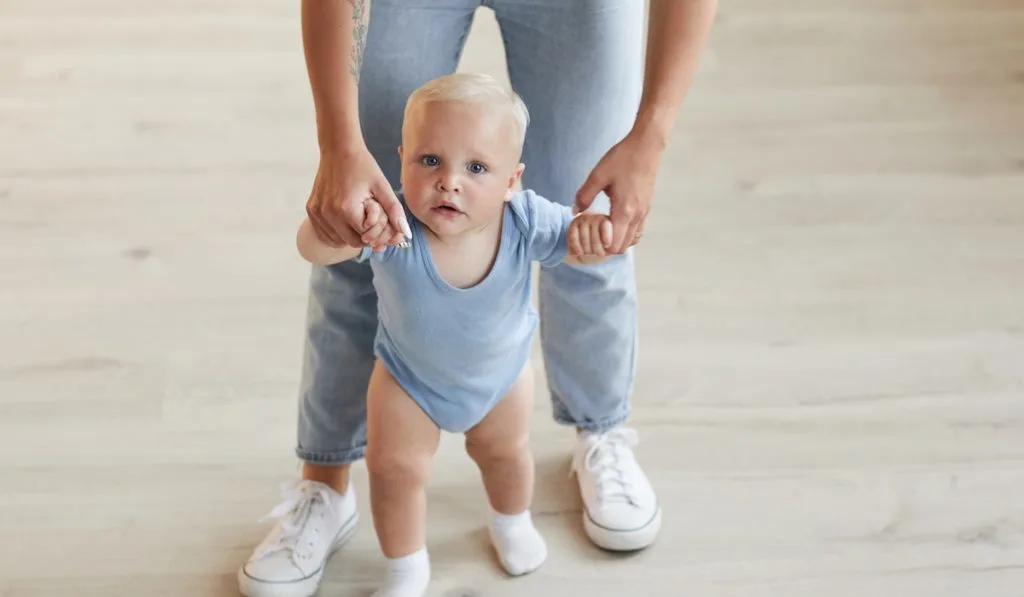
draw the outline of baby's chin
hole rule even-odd
[[[429,217],[419,220],[424,228],[433,236],[440,239],[452,239],[462,236],[473,229],[474,225],[464,216],[455,221],[444,218]]]
[[[463,212],[453,213],[445,210],[426,208],[421,215],[413,213],[423,226],[438,238],[453,238],[494,228],[495,223],[501,221],[502,212],[494,214],[484,213],[474,209],[472,213]]]

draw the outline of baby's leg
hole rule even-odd
[[[466,450],[480,469],[492,511],[490,530],[491,541],[503,566],[510,575],[526,574],[539,568],[547,556],[546,544],[533,524],[529,508],[532,500],[534,480],[534,464],[529,443],[529,426],[532,407],[534,376],[529,363],[509,392],[481,422],[466,433]]]
[[[432,457],[438,447],[440,432],[436,425],[406,393],[385,368],[378,361],[369,381],[367,411],[367,442],[366,461],[369,474],[372,517],[380,546],[388,561],[388,578],[373,597],[422,597],[430,580],[429,561],[425,544],[426,501],[425,488],[431,469]]]

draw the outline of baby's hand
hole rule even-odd
[[[575,217],[571,223],[568,232],[568,247],[569,253],[576,257],[581,263],[601,261],[606,255],[606,250],[610,245],[613,239],[613,232],[611,220],[608,215],[596,213],[582,213]]]
[[[400,244],[404,237],[397,226],[392,226],[386,212],[381,204],[375,199],[369,198],[363,201],[364,212],[362,226],[364,231],[361,236],[361,240],[368,246],[372,246],[374,251],[383,252],[388,244]]]

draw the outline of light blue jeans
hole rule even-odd
[[[360,86],[360,117],[367,145],[394,187],[399,185],[400,163],[397,153],[406,98],[421,83],[456,70],[475,10],[482,5],[494,10],[502,32],[510,82],[526,103],[532,116],[525,143],[523,186],[555,201],[571,205],[578,189],[602,155],[628,132],[635,119],[642,82],[644,2],[635,0],[372,0]],[[621,424],[629,415],[636,360],[636,295],[632,251],[583,269],[564,265],[541,270],[538,289],[541,340],[554,417],[559,423],[597,432]],[[320,464],[344,464],[362,458],[365,446],[366,391],[374,359],[372,349],[377,323],[376,299],[369,265],[347,262],[312,270],[300,398],[297,455],[305,461]]]

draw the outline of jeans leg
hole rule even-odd
[[[367,264],[349,262],[327,267],[312,267],[298,417],[297,457],[314,464],[344,464],[363,458],[366,442],[366,391],[374,360],[373,343],[377,327],[377,303],[370,270]],[[399,186],[400,163],[397,153],[401,138],[402,118],[406,100],[414,89],[433,78],[455,71],[479,0],[376,0],[372,1],[359,92],[361,126],[368,147],[394,188]]]
[[[642,86],[644,4],[636,0],[492,0],[504,40],[511,83],[527,104],[531,117],[524,153],[523,185],[550,199],[569,205],[598,159],[630,130],[635,118]],[[539,283],[540,332],[555,421],[600,432],[621,423],[628,418],[635,374],[637,306],[632,250],[593,266],[578,267],[563,265],[541,271]],[[595,205],[607,209],[607,198],[602,194]]]

